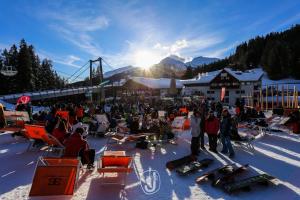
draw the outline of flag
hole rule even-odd
[[[223,101],[225,96],[225,87],[222,87],[221,92],[221,99],[219,100]]]

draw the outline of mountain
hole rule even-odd
[[[108,78],[114,75],[127,72],[134,71],[132,70],[136,69],[136,67],[130,66],[125,66],[127,67],[122,67],[117,69],[106,72],[103,74],[104,78]]]
[[[174,55],[171,55],[161,60],[156,66],[167,68],[168,68],[172,70],[179,71],[184,71],[186,70],[186,66],[184,62],[184,59],[178,56]]]
[[[188,66],[190,66],[194,68],[200,66],[201,66],[212,63],[220,60],[217,58],[213,58],[201,56],[198,57],[194,58],[193,57],[192,61],[184,63]]]

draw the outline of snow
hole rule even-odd
[[[284,86],[286,90],[288,84],[289,85],[290,85],[289,89],[293,89],[294,86],[296,86],[296,88],[300,89],[300,80],[290,78],[278,80],[273,80],[269,79],[269,77],[265,74],[262,79],[262,85],[264,86],[268,85],[269,86],[274,85],[278,85],[280,91],[281,89],[281,87]]]
[[[126,149],[128,155],[133,155],[135,161],[133,166],[134,170],[127,178],[127,183],[125,188],[110,185],[102,186],[100,177],[96,170],[92,172],[83,172],[79,178],[78,187],[73,196],[67,199],[80,200],[85,199],[109,200],[120,199],[137,199],[141,200],[148,199],[192,199],[243,199],[250,200],[271,199],[273,200],[282,199],[284,194],[284,199],[299,199],[300,193],[300,184],[299,180],[300,164],[300,151],[299,147],[300,143],[299,136],[286,133],[274,133],[270,135],[266,135],[253,142],[256,151],[252,153],[243,148],[235,147],[236,156],[233,160],[221,154],[217,154],[205,151],[200,154],[199,159],[208,158],[212,158],[216,161],[208,168],[185,177],[178,176],[175,172],[169,172],[165,167],[165,163],[170,160],[182,157],[190,153],[190,133],[182,133],[178,140],[178,145],[166,144],[151,150],[142,150],[133,148],[129,145],[116,147],[113,149]],[[29,142],[24,139],[14,139],[8,134],[0,134],[0,161],[3,163],[0,167],[0,199],[27,199],[31,184],[36,162],[43,152],[26,152],[26,148]],[[229,195],[217,188],[212,187],[209,183],[204,183],[200,185],[195,184],[195,178],[205,172],[224,164],[234,162],[240,164],[250,163],[250,169],[242,176],[247,176],[254,175],[258,173],[267,173],[278,178],[277,185],[267,187],[261,186],[257,187],[249,192],[240,192],[235,194]],[[158,192],[150,195],[146,195],[141,188],[139,177],[148,169],[157,170],[160,176],[161,186]],[[96,149],[96,157],[98,158],[105,148],[112,149],[106,146],[107,138],[99,138],[92,137],[88,138],[90,146]],[[54,199],[66,199],[61,197],[55,197]],[[44,198],[32,198],[35,199],[46,199]]]
[[[209,83],[223,70],[217,70],[215,71],[208,72],[206,73],[200,74],[195,78],[186,80],[182,80],[182,82],[184,85],[187,84],[204,84]]]
[[[218,58],[214,58],[199,56],[200,57],[196,57],[191,60],[193,61],[187,62],[186,61],[186,65],[189,66],[193,67],[193,68],[207,64],[209,64],[215,62],[219,60]]]
[[[135,82],[146,86],[155,89],[165,89],[170,88],[171,79],[167,78],[162,78],[156,79],[156,78],[138,77],[130,77],[131,80]],[[183,86],[181,80],[176,80],[176,88],[182,88]]]
[[[247,70],[243,72],[239,71],[235,71],[230,68],[224,68],[226,71],[236,78],[241,81],[257,81],[262,77],[265,72],[260,68],[256,68],[249,70]]]
[[[123,67],[119,68],[106,72],[103,74],[104,78],[108,78],[112,76],[120,73],[127,72],[131,71],[137,67],[129,66],[125,66],[127,67]]]
[[[181,58],[177,56],[173,55],[170,56],[165,58],[161,60],[159,64],[156,65],[160,66],[161,65],[169,67],[172,69],[181,71],[185,71],[186,70],[186,66],[184,62],[184,59]]]

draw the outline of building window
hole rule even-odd
[[[245,90],[236,90],[236,94],[245,94]]]
[[[212,90],[209,90],[208,89],[207,94],[214,94],[216,92]]]
[[[225,91],[225,96],[229,96],[229,91],[227,91],[229,90]]]
[[[225,98],[224,99],[224,103],[229,103],[229,98],[227,97]]]

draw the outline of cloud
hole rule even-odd
[[[223,37],[221,31],[213,32],[202,26],[198,27],[193,26],[181,31],[181,34],[170,36],[167,31],[174,33],[169,27],[162,24],[159,13],[155,13],[155,9],[146,6],[141,8],[138,1],[121,2],[110,1],[101,4],[102,15],[96,14],[87,10],[87,7],[82,8],[70,7],[65,7],[56,12],[45,8],[41,9],[39,12],[42,17],[47,19],[50,29],[56,32],[58,36],[87,54],[92,56],[92,60],[100,56],[106,60],[115,68],[136,64],[136,55],[142,52],[146,52],[158,62],[163,58],[172,54],[188,59],[192,56],[199,56],[201,52],[213,47],[223,42]],[[125,38],[124,43],[117,44],[119,50],[112,51],[108,48],[103,46],[96,39],[111,27],[117,27],[117,29],[123,31],[118,34],[129,35]],[[76,62],[69,58],[65,59],[54,57],[54,62],[76,67]],[[113,68],[107,65],[104,70],[110,70]],[[100,9],[96,4],[92,10]],[[201,29],[200,33],[197,28]]]
[[[78,68],[83,67],[77,63],[82,60],[82,59],[74,55],[60,56],[52,54],[54,53],[50,53],[48,52],[43,50],[39,50],[37,53],[41,59],[45,59],[45,58],[50,59],[55,63],[57,63],[70,67]]]
[[[276,31],[282,28],[287,28],[287,26],[291,26],[293,24],[299,23],[300,21],[300,13],[299,13],[295,15],[290,17],[287,19],[286,19],[279,24],[271,30],[275,30]]]
[[[54,31],[61,37],[84,52],[94,57],[98,57],[102,52],[100,47],[94,42],[95,40],[92,35],[96,32],[106,29],[109,25],[109,20],[106,16],[102,15],[87,15],[84,9],[70,9],[66,8],[64,9],[60,9],[59,12],[54,12],[50,10],[45,9],[39,12],[39,15],[43,18],[49,21],[49,27]]]

